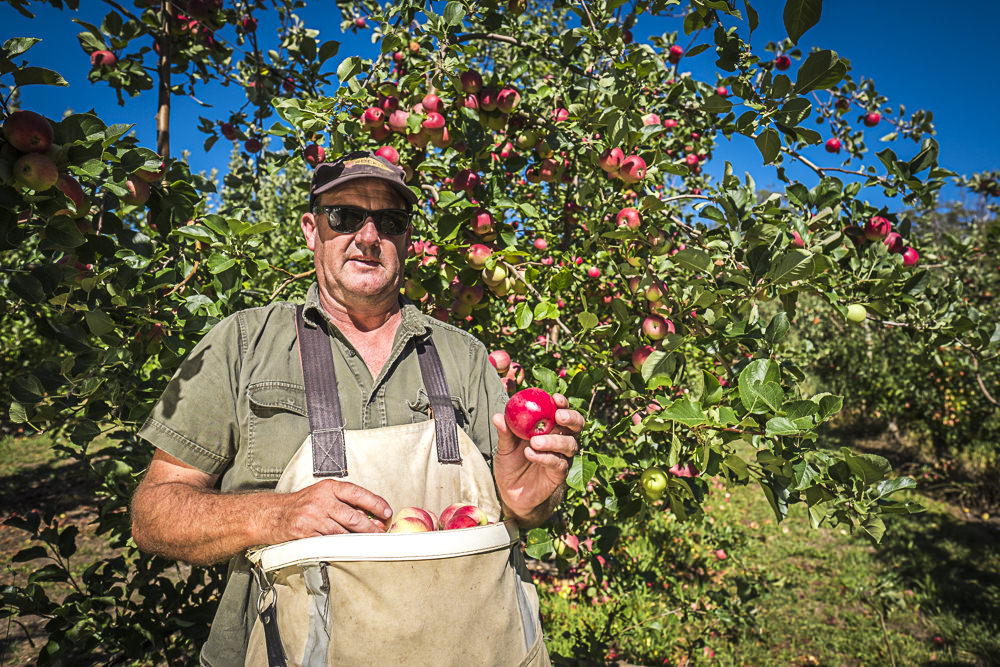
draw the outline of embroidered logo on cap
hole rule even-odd
[[[347,161],[344,162],[345,169],[346,168],[357,166],[372,166],[389,172],[395,174],[395,170],[394,170],[378,160],[374,158],[365,157]]]

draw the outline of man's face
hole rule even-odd
[[[309,213],[303,215],[301,225],[309,248],[313,251],[318,283],[322,291],[347,307],[393,303],[398,296],[403,278],[403,268],[412,228],[399,235],[380,235],[371,219],[367,220],[359,231],[351,233],[337,233],[330,229],[325,213]],[[390,208],[401,209],[408,208],[400,195],[389,185],[379,179],[358,179],[319,196],[317,202],[319,206],[347,205],[371,211]]]

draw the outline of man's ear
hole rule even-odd
[[[305,212],[301,219],[300,225],[306,241],[307,246],[311,251],[315,251],[317,232],[317,223],[316,216],[311,212]]]

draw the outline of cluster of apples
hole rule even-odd
[[[440,518],[431,511],[418,507],[407,507],[395,513],[387,532],[392,533],[412,533],[461,529],[489,525],[489,520],[485,511],[474,505],[460,502],[451,504],[441,512]]]
[[[919,254],[913,247],[906,246],[901,235],[892,230],[892,224],[888,219],[876,215],[868,219],[861,228],[851,225],[843,230],[857,246],[861,246],[868,242],[876,242],[880,241],[893,253],[902,255],[904,266],[910,267],[916,265],[919,260]]]
[[[0,163],[9,174],[3,174],[3,181],[10,180],[17,188],[41,193],[55,187],[69,199],[74,208],[61,210],[56,213],[76,217],[84,215],[88,210],[83,189],[80,184],[72,175],[58,168],[59,147],[53,143],[55,135],[54,128],[48,119],[34,111],[22,110],[11,113],[4,121],[3,133],[6,143],[0,150]]]

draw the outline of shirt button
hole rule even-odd
[[[349,349],[347,352],[348,356],[352,358],[356,355],[355,354],[354,350]]]

